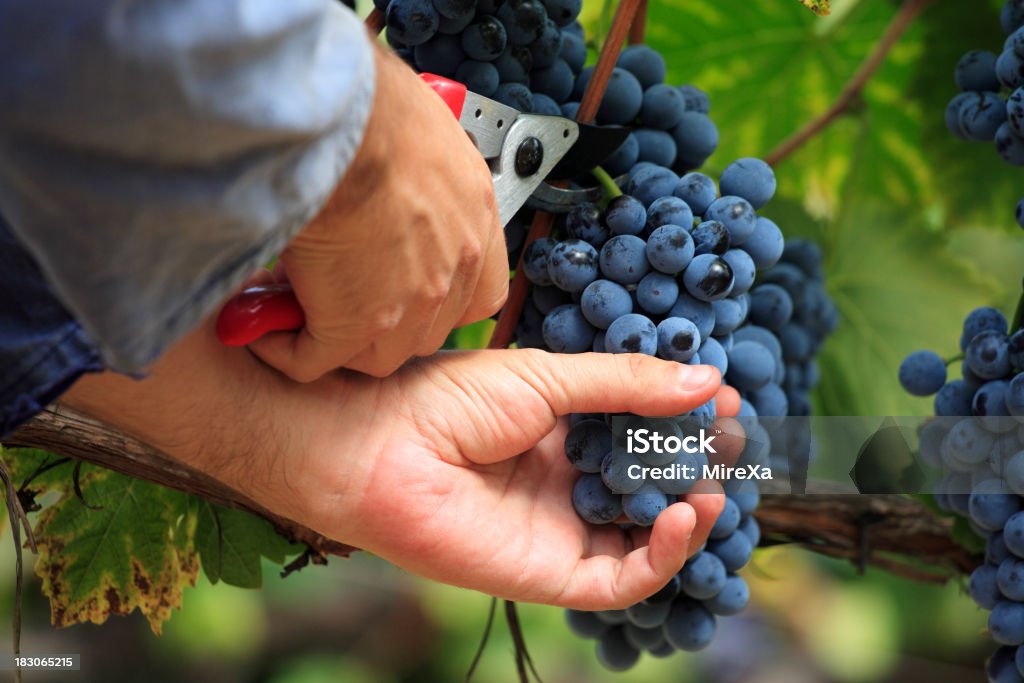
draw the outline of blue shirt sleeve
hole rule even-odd
[[[69,365],[90,367],[96,353],[106,366],[125,373],[137,373],[217,306],[227,294],[276,254],[322,207],[356,154],[372,104],[374,76],[373,45],[357,17],[334,0],[6,0],[0,4],[0,212],[8,220],[8,230],[41,273],[67,318],[55,324],[48,301],[36,353],[60,353],[58,339],[73,339],[71,355],[90,358]],[[40,288],[5,279],[0,299],[18,292],[27,312]],[[33,365],[28,355],[17,367]]]
[[[81,327],[53,294],[32,258],[13,237],[6,222],[0,216],[0,438],[41,410],[62,393],[83,373],[103,369],[99,354]]]

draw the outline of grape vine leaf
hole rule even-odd
[[[265,557],[278,564],[283,564],[288,556],[296,554],[302,550],[301,546],[291,543],[276,532],[269,522],[247,512],[219,506],[204,501],[196,500],[198,520],[195,536],[195,543],[205,575],[214,585],[219,581],[242,588],[260,588],[262,584],[262,569],[261,558]]]
[[[61,498],[40,513],[35,529],[39,553],[34,569],[42,581],[42,591],[50,600],[52,623],[59,627],[85,622],[102,623],[111,615],[126,615],[137,609],[146,617],[152,630],[158,634],[174,608],[181,608],[183,587],[195,584],[199,567],[198,556],[193,545],[195,518],[185,494],[85,464],[80,479],[82,496],[94,509],[87,508],[74,494],[69,471],[65,475],[65,481],[53,487],[63,489]]]
[[[765,155],[810,121],[826,112],[883,34],[898,9],[890,2],[846,2],[825,18],[818,18],[793,2],[749,0],[738,13],[730,3],[689,2],[685,0],[655,0],[649,5],[646,41],[665,55],[669,83],[691,83],[707,91],[711,100],[710,115],[720,131],[720,145],[706,166],[715,175],[735,158]],[[922,56],[922,27],[913,25],[902,38],[851,108],[778,167],[779,192],[802,200],[812,215],[834,217],[857,150],[871,149],[879,161],[872,187],[875,197],[908,202],[930,197],[932,168],[918,143],[923,118],[933,114],[905,94]]]
[[[825,16],[831,13],[830,3],[829,0],[800,0],[801,4],[802,4],[816,14],[820,16]]]

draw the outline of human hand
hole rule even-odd
[[[507,598],[589,609],[610,609],[636,602],[659,589],[704,540],[725,500],[712,482],[664,511],[652,529],[621,530],[616,524],[596,528],[578,519],[569,500],[576,474],[563,454],[564,425],[556,417],[570,412],[630,412],[653,415],[678,414],[704,402],[719,391],[720,376],[714,368],[687,366],[648,357],[601,354],[563,356],[530,350],[444,353],[410,364],[385,381],[342,371],[307,385],[294,384],[240,350],[222,347],[204,327],[175,347],[143,382],[112,375],[83,378],[68,396],[69,402],[227,483],[273,511],[338,540],[361,547],[422,576]],[[717,396],[721,413],[736,413],[739,398],[727,387]]]
[[[453,328],[491,316],[505,302],[509,267],[491,179],[486,163],[443,101],[394,55],[378,48],[375,101],[361,147],[331,199],[316,218],[300,232],[283,253],[274,276],[291,284],[307,318],[304,330],[271,334],[249,346],[261,359],[297,381],[313,381],[334,368],[345,367],[376,376],[387,376],[412,356],[426,356],[439,349]]]

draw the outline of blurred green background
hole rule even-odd
[[[986,0],[938,0],[907,32],[851,111],[778,167],[779,195],[764,211],[790,234],[815,238],[826,251],[829,290],[840,308],[843,326],[825,347],[815,402],[818,413],[837,415],[928,414],[930,402],[905,396],[895,379],[899,359],[916,348],[932,348],[944,356],[955,352],[962,318],[975,305],[996,304],[1009,315],[1020,293],[1024,240],[1013,218],[1020,192],[1019,171],[1002,163],[992,147],[953,140],[942,125],[945,103],[956,93],[951,72],[959,56],[970,48],[1001,49],[997,3]],[[34,577],[28,584],[24,651],[81,653],[85,669],[81,674],[29,674],[25,680],[286,682],[291,683],[461,681],[479,641],[489,604],[487,596],[421,581],[363,553],[280,580],[268,564],[262,592],[199,583],[157,639],[139,615],[60,631],[49,628],[47,607]],[[705,652],[658,661],[647,657],[629,674],[607,674],[595,662],[592,645],[569,635],[559,609],[531,606],[520,608],[529,646],[545,681],[775,682],[983,681],[981,663],[992,648],[984,634],[985,616],[971,604],[961,585],[925,586],[871,571],[859,578],[849,566],[792,549],[760,550],[746,574],[753,584],[754,604],[743,615],[723,620],[713,645]],[[893,18],[899,4],[881,0],[834,0],[832,17],[816,18],[793,0],[650,0],[647,38],[668,59],[670,83],[693,83],[709,92],[722,143],[707,167],[714,175],[736,157],[764,155],[792,132],[827,108]],[[511,642],[500,618],[475,680],[487,682],[514,680]],[[10,614],[14,583],[12,550],[2,542],[0,562],[0,614]],[[600,35],[608,17],[600,0],[586,0],[585,19],[589,33]]]

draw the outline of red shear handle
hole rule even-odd
[[[452,112],[456,119],[460,118],[467,94],[467,88],[464,84],[433,74],[425,73],[421,73],[420,78],[438,94]]]
[[[257,286],[246,289],[229,300],[222,309],[216,321],[216,333],[222,343],[229,346],[245,346],[271,332],[296,330],[303,328],[305,321],[304,313],[290,285],[277,285]]]
[[[305,325],[305,318],[301,307],[289,285],[271,285],[246,289],[227,302],[218,317],[216,324],[216,333],[223,344],[230,346],[245,346],[271,332],[299,330]],[[432,74],[424,73],[419,76],[440,96],[456,118],[460,118],[467,94],[466,85]]]

